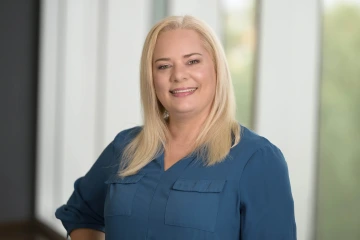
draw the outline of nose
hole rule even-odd
[[[172,70],[173,70],[172,74],[171,81],[177,82],[186,80],[188,78],[188,74],[185,66],[181,64],[177,64],[173,66]]]

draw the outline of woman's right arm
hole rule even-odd
[[[141,129],[139,126],[135,128],[126,130],[118,134],[115,138],[105,149],[91,168],[86,174],[86,175],[76,180],[74,184],[74,190],[67,203],[57,209],[55,214],[58,219],[60,219],[67,232],[72,238],[72,240],[93,240],[104,239],[105,226],[104,213],[104,208],[107,191],[107,184],[105,183],[112,175],[117,173],[120,163],[118,159],[124,147]]]
[[[94,230],[92,229],[74,229],[70,234],[71,240],[103,240],[105,239],[105,235],[103,232]]]
[[[91,239],[102,239],[100,238],[91,238],[90,235],[97,236],[99,235],[98,231],[105,232],[104,215],[103,216],[105,199],[107,190],[107,186],[105,182],[113,172],[117,172],[114,156],[114,144],[112,141],[105,149],[85,176],[81,177],[74,182],[74,190],[67,203],[57,209],[55,214],[58,219],[60,219],[68,234],[71,234],[72,240]],[[76,229],[84,229],[78,231]]]

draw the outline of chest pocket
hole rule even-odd
[[[226,180],[196,180],[178,179],[173,186],[168,199],[165,216],[165,224],[176,226],[195,228],[207,231],[214,232],[215,228],[221,193],[225,185]]]
[[[104,212],[104,216],[113,216],[117,215],[130,216],[132,211],[133,201],[139,185],[139,182],[144,175],[140,174],[130,176],[123,178],[119,178],[115,173],[105,182],[108,186],[108,190],[105,202]]]

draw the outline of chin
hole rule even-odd
[[[180,109],[175,109],[171,112],[176,115],[187,114],[194,112],[196,110],[193,108],[178,108]]]

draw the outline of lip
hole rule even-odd
[[[190,89],[194,89],[197,90],[197,87],[184,87],[182,88],[177,88],[169,90],[170,93],[173,93],[177,91],[181,91]]]
[[[172,95],[172,96],[177,97],[185,97],[193,94],[198,88],[196,87],[186,87],[182,88],[176,88],[169,91]]]

